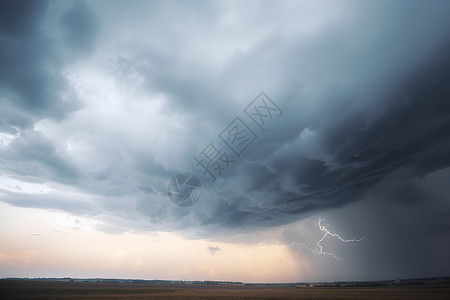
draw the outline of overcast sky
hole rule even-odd
[[[450,276],[450,52],[450,1],[93,1],[1,1],[0,12],[0,276],[60,276],[259,281],[272,282],[318,280],[364,280],[440,276]],[[196,204],[181,208],[170,201],[166,190],[173,175],[187,172],[196,175],[202,185],[202,195]],[[212,163],[208,173],[196,162],[213,146],[220,151],[221,164],[228,158],[227,168],[219,172]],[[237,121],[248,135],[240,138],[242,151],[234,151],[226,143]]]

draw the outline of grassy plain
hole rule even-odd
[[[270,286],[262,285],[236,285],[168,283],[162,284],[140,283],[75,282],[13,280],[0,280],[0,299],[6,300],[13,299],[59,299],[63,300],[82,299],[115,299],[126,300],[161,299],[285,299],[450,299],[450,283],[417,285],[367,287],[300,287],[293,285]]]

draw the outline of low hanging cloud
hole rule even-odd
[[[218,251],[220,251],[222,250],[218,247],[214,247],[210,246],[209,248],[208,246],[208,249],[211,255],[215,255]]]

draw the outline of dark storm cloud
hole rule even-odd
[[[240,228],[258,226],[276,226],[313,214],[344,206],[359,200],[376,184],[393,172],[397,172],[403,181],[389,193],[389,198],[405,205],[426,201],[426,196],[414,191],[416,177],[421,178],[434,171],[450,166],[450,110],[448,81],[450,77],[449,50],[449,23],[443,12],[449,6],[444,1],[433,7],[414,1],[410,15],[403,14],[403,5],[394,4],[382,24],[377,21],[381,6],[360,6],[359,15],[352,24],[356,28],[338,28],[325,34],[324,38],[305,46],[278,38],[271,37],[237,60],[242,76],[236,75],[238,80],[258,80],[259,75],[253,76],[249,70],[259,65],[265,66],[272,79],[277,82],[276,75],[289,82],[276,98],[286,113],[263,138],[260,143],[256,143],[234,167],[231,175],[210,186],[212,193],[204,195],[203,202],[192,212],[206,227],[215,224],[225,227]],[[287,64],[280,68],[289,75],[278,73],[273,61]],[[289,56],[283,61],[283,54],[299,52],[298,57]]]
[[[18,130],[32,127],[36,121],[47,117],[60,120],[80,106],[75,94],[69,88],[66,80],[62,75],[63,64],[59,57],[59,53],[53,45],[53,41],[44,34],[40,28],[48,5],[46,1],[21,1],[2,1],[0,30],[0,88],[1,92],[0,103],[2,107],[0,114],[0,126],[7,132],[17,132]]]
[[[21,135],[0,150],[1,172],[29,181],[63,183],[77,189],[105,213],[119,217],[110,219],[99,230],[120,233],[119,226],[146,229],[154,225],[163,230],[183,230],[191,237],[219,235],[224,231],[252,230],[257,227],[282,225],[361,200],[372,188],[394,173],[399,178],[395,185],[387,185],[382,197],[411,208],[424,202],[429,195],[417,188],[417,182],[432,172],[449,166],[449,77],[448,40],[450,24],[447,14],[449,3],[435,0],[432,6],[422,1],[374,2],[344,1],[324,24],[308,19],[307,5],[291,8],[275,2],[252,2],[237,8],[230,4],[194,2],[179,6],[178,2],[133,2],[135,6],[116,2],[70,2],[66,8],[35,1],[30,4],[9,2],[7,17],[1,19],[0,78],[1,97],[0,126],[2,132]],[[220,180],[213,184],[202,178],[204,188],[201,201],[191,208],[179,208],[169,202],[165,193],[171,176],[195,166],[192,157],[220,133],[262,89],[282,107],[284,114],[272,122],[269,127]],[[22,206],[50,207],[89,215],[89,207],[33,201],[9,193],[6,201]],[[84,108],[62,73],[73,62],[81,62],[70,83],[86,89]],[[60,126],[64,132],[51,137],[30,130],[42,119],[58,120],[59,124],[45,123],[40,130],[48,133]],[[124,95],[104,95],[117,86],[125,89]],[[41,29],[46,11],[47,17],[57,21]],[[131,224],[136,216],[144,217],[148,224]],[[157,114],[152,114],[152,104],[162,106]],[[66,117],[78,109],[80,113],[72,119]],[[322,17],[323,3],[315,8]],[[433,227],[446,228],[445,222]]]
[[[434,58],[428,67],[395,89],[388,107],[368,124],[363,116],[353,115],[337,122],[325,120],[319,129],[312,128],[310,132],[318,137],[320,151],[312,155],[305,153],[302,143],[291,145],[292,149],[288,149],[279,153],[275,152],[267,161],[258,160],[253,162],[242,163],[238,171],[238,180],[229,179],[241,193],[240,198],[232,205],[220,205],[212,219],[228,226],[241,226],[245,224],[266,224],[270,226],[293,220],[291,215],[306,216],[312,212],[317,212],[339,207],[358,200],[374,185],[396,170],[403,170],[399,176],[405,180],[399,187],[392,187],[386,198],[408,205],[427,200],[426,196],[415,190],[414,178],[421,178],[434,171],[450,167],[450,94],[448,86],[450,75],[450,67],[447,47]],[[316,142],[305,138],[303,142],[312,144]],[[230,202],[225,195],[223,201]],[[320,153],[327,153],[321,157]],[[252,160],[250,154],[247,159]]]
[[[62,15],[60,21],[66,31],[66,42],[72,49],[84,52],[90,52],[93,48],[96,40],[97,28],[97,20],[89,8],[85,1],[75,1],[70,9]]]
[[[19,38],[28,36],[34,34],[39,30],[39,26],[44,16],[49,1],[32,1],[20,0],[18,1],[3,1],[0,5],[1,10],[0,28],[0,32],[10,38]]]

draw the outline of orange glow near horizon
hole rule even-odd
[[[0,244],[0,277],[52,277],[103,278],[129,278],[183,280],[220,280],[250,282],[291,282],[302,281],[305,275],[311,275],[313,271],[310,263],[302,257],[300,264],[295,256],[285,247],[274,245],[263,245],[255,246],[237,243],[212,242],[204,239],[188,240],[174,233],[161,232],[109,234],[92,229],[90,220],[72,216],[63,212],[14,207],[0,202],[1,220],[0,233],[2,238]],[[207,248],[216,247],[221,248],[213,254]]]

